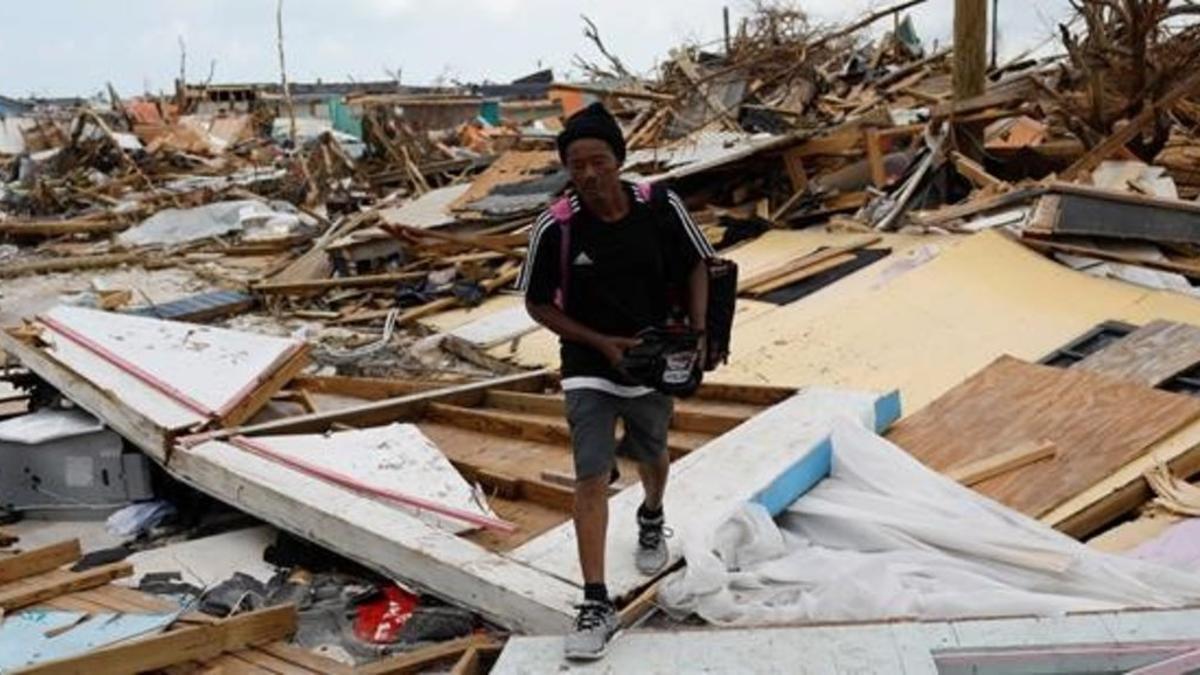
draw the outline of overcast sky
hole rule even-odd
[[[554,67],[560,77],[568,73],[573,53],[600,60],[582,33],[581,13],[594,19],[608,48],[634,69],[648,73],[670,48],[684,40],[707,41],[721,38],[721,6],[729,5],[735,21],[748,12],[749,0],[603,0],[580,2],[557,0],[284,0],[284,28],[289,77],[294,81],[388,80],[385,70],[401,69],[405,84],[429,84],[438,79],[505,82],[543,67]],[[215,82],[277,81],[278,64],[275,40],[275,0],[0,0],[0,93],[15,96],[93,95],[110,80],[122,95],[170,90],[179,70],[179,36],[186,42],[188,80],[203,80],[215,58]],[[1046,38],[1068,13],[1067,0],[1000,0],[1001,52],[1014,53]],[[845,22],[868,10],[893,4],[892,0],[800,0],[796,3],[820,22]],[[930,0],[912,12],[919,32],[927,44],[949,41],[953,0]]]

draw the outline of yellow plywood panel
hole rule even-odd
[[[854,233],[829,233],[819,230],[783,231],[769,231],[757,239],[740,245],[722,254],[738,263],[740,276],[744,277],[807,254],[819,248],[840,246],[861,239],[862,235]],[[886,234],[879,246],[893,249],[893,254],[881,262],[861,270],[797,303],[807,305],[815,301],[830,302],[868,290],[880,281],[880,275],[891,269],[897,274],[904,266],[905,261],[912,260],[920,249],[945,250],[957,243],[961,238]],[[488,351],[491,356],[510,360],[518,365],[530,367],[559,367],[558,341],[550,332],[543,329],[523,336],[517,341],[498,346]],[[749,334],[752,323],[763,320],[784,309],[770,303],[739,298],[736,311],[732,362],[749,353],[743,341],[743,334]],[[457,325],[443,324],[442,330],[451,329],[461,324],[460,319]],[[489,309],[493,300],[474,310]],[[505,308],[499,305],[495,311]],[[444,314],[436,318],[441,321]]]
[[[437,332],[447,332],[469,323],[523,303],[523,297],[515,294],[502,294],[488,298],[477,307],[459,308],[443,312],[420,319],[419,324]]]
[[[915,411],[1004,353],[1034,361],[1104,320],[1115,319],[1141,323],[1158,318],[1193,323],[1200,321],[1200,301],[1167,292],[1147,290],[1121,282],[1090,277],[1054,263],[999,234],[990,232],[968,237],[944,249],[934,259],[880,284],[888,261],[868,268],[869,275],[851,278],[806,299],[747,322],[733,337],[737,348],[731,364],[713,374],[710,380],[795,386],[815,384],[881,391],[900,387],[907,411]]]

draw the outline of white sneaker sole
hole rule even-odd
[[[618,629],[608,640],[600,650],[596,652],[568,652],[564,650],[564,658],[569,661],[597,661],[602,659],[607,653],[609,646],[619,638],[623,631],[622,629]]]

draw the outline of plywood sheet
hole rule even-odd
[[[387,426],[325,434],[259,437],[253,440],[277,454],[350,477],[370,487],[393,491],[448,507],[484,516],[492,515],[479,506],[472,489],[437,446],[413,424],[392,424]],[[395,505],[425,522],[451,532],[464,532],[474,528],[457,520],[442,517],[432,512]],[[321,504],[323,508],[335,510],[347,499]],[[297,471],[282,464],[276,464],[275,469],[281,473]],[[357,494],[346,488],[347,494]]]
[[[976,490],[1028,515],[1039,517],[1147,451],[1150,446],[1200,416],[1200,401],[1081,370],[1066,370],[1030,364],[1006,355],[891,429],[888,438],[934,469],[942,471],[1003,452],[1027,442],[1043,439],[1053,442],[1060,450],[1054,458],[994,477],[973,486]]]
[[[921,265],[913,248],[906,252],[897,247],[894,256],[798,302],[734,326],[732,361],[705,379],[714,382],[762,383],[793,386],[816,385],[872,390],[900,388],[907,408],[915,411],[1005,353],[1033,362],[1105,320],[1118,320],[1142,324],[1159,318],[1200,325],[1200,300],[1171,292],[1149,290],[1121,282],[1094,278],[1063,267],[992,231],[961,238],[956,245],[938,244],[942,251]]]
[[[1073,367],[1108,375],[1154,387],[1183,371],[1200,362],[1200,326],[1163,321],[1154,321],[1104,349],[1089,356]]]
[[[246,396],[264,377],[268,376],[302,345],[296,341],[193,324],[118,314],[77,307],[59,306],[46,314],[49,318],[84,336],[105,350],[179,390],[208,410],[222,411]],[[96,386],[114,393],[121,402],[152,420],[164,429],[178,429],[188,427],[206,419],[204,415],[176,401],[74,341],[48,329],[42,333],[51,346],[47,350],[53,358]]]

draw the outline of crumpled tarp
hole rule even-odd
[[[673,614],[695,614],[716,625],[757,625],[790,622],[881,620],[902,617],[933,619],[1017,615],[1056,615],[1071,611],[1101,611],[1132,607],[1173,607],[1200,601],[1200,577],[1161,565],[1098,552],[1036,521],[988,499],[925,467],[898,447],[849,420],[839,418],[833,426],[833,472],[774,521],[759,505],[747,505],[705,540],[684,541],[687,567],[665,580],[659,602]]]
[[[248,232],[255,229],[259,235],[266,233],[284,237],[305,222],[293,206],[284,202],[273,202],[269,204],[254,200],[237,200],[214,203],[190,209],[165,209],[156,213],[138,225],[118,235],[118,241],[125,246],[174,245],[225,235],[234,232]]]

